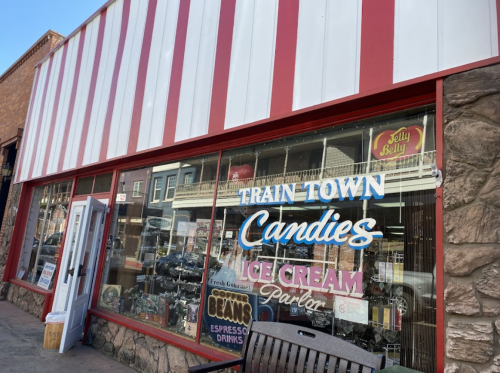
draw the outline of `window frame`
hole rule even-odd
[[[160,198],[162,189],[163,189],[163,185],[160,185],[160,188],[157,188],[158,182],[162,182],[163,177],[155,177],[153,181],[153,191],[151,203],[156,203],[160,202]]]
[[[133,182],[132,197],[133,198],[139,198],[142,196],[140,190],[144,189],[143,188],[144,183],[143,180],[138,180]],[[139,190],[136,190],[136,185],[140,186],[137,189]]]
[[[171,175],[167,176],[165,190],[165,196],[164,201],[170,201],[174,199],[175,197],[175,192],[177,185],[177,174],[173,175]],[[174,181],[174,186],[169,186],[169,181],[173,179]],[[168,197],[169,191],[172,190],[173,190],[173,195],[170,197]]]

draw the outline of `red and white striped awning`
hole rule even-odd
[[[213,135],[246,124],[288,114],[294,111],[355,94],[386,88],[396,83],[493,57],[498,56],[498,0],[118,0],[112,1],[54,51],[37,67],[16,178],[17,183],[161,147],[205,135]]]

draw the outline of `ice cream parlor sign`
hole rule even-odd
[[[312,223],[302,222],[287,223],[279,221],[268,222],[270,216],[268,210],[261,210],[249,216],[240,227],[238,238],[239,245],[246,251],[264,243],[279,243],[285,245],[291,242],[296,244],[341,245],[347,244],[353,251],[367,248],[375,238],[382,238],[382,232],[372,230],[377,222],[371,218],[365,218],[355,222],[348,220],[341,221],[341,215],[333,209],[327,209],[317,221]],[[243,265],[243,272],[241,279],[264,284],[260,289],[260,293],[267,298],[268,303],[272,298],[286,304],[299,303],[297,304],[313,311],[325,306],[325,302],[313,299],[312,292],[319,292],[362,297],[362,272],[338,271],[329,268],[324,272],[322,268],[285,264],[278,271],[278,284],[273,281],[273,263],[256,261],[250,263],[246,260]],[[327,179],[321,182],[317,181],[305,182],[299,187],[295,184],[287,184],[261,188],[245,188],[238,191],[240,206],[294,204],[298,192],[305,193],[305,203],[321,202],[326,204],[337,198],[339,201],[359,199],[366,200],[371,198],[382,199],[385,194],[385,174],[373,176],[369,175],[360,177]],[[253,225],[264,227],[260,238],[250,242],[247,237]],[[291,296],[282,290],[286,288],[298,288],[308,290],[301,297]]]

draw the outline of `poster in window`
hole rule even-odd
[[[103,285],[102,286],[101,291],[99,299],[99,303],[100,307],[111,310],[113,310],[113,305],[115,297],[116,298],[120,298],[122,286],[120,285],[111,285],[105,284]]]

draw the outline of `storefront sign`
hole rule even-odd
[[[125,202],[126,200],[126,194],[124,193],[117,193],[116,198],[116,202]]]
[[[48,290],[50,283],[55,271],[56,267],[56,265],[52,263],[45,262],[43,270],[41,275],[37,284],[38,286]]]
[[[324,212],[319,221],[309,224],[305,222],[300,224],[296,223],[287,224],[282,222],[273,222],[265,227],[261,239],[254,241],[247,241],[247,234],[254,221],[261,228],[269,218],[269,212],[265,210],[254,213],[245,220],[239,230],[238,241],[243,250],[249,250],[256,246],[269,242],[286,244],[291,240],[297,244],[327,244],[341,245],[347,242],[349,247],[356,250],[363,249],[369,246],[374,238],[382,238],[382,233],[378,231],[369,232],[377,224],[374,219],[366,218],[354,223],[348,220],[339,223],[340,215],[333,209]],[[353,201],[361,186],[363,187],[359,200],[367,200],[371,198],[380,199],[385,195],[385,174],[374,176],[369,175],[360,177],[328,179],[321,182],[315,181],[303,183],[301,188],[306,194],[306,203],[314,202],[318,199],[324,203],[328,203],[335,197],[342,201],[346,198]],[[238,194],[240,201],[240,206],[251,205],[294,204],[296,193],[296,183],[289,184],[239,189]],[[348,237],[349,232],[352,236]]]
[[[423,141],[423,131],[421,126],[411,126],[409,127],[402,127],[397,130],[386,130],[377,135],[373,141],[372,146],[372,153],[374,157],[381,160],[386,159],[393,159],[402,156],[416,154],[421,149]]]
[[[239,189],[237,194],[240,198],[239,206],[287,204],[294,204],[297,191],[306,192],[306,196],[305,203],[312,203],[318,200],[324,203],[328,203],[336,198],[340,201],[344,201],[347,198],[352,201],[362,185],[360,200],[367,200],[372,197],[376,199],[383,199],[385,192],[385,174],[371,176],[371,175],[355,177],[327,179],[321,182],[317,181],[310,181],[302,183],[300,191],[295,183],[261,187],[243,188]]]
[[[218,344],[234,350],[241,350],[246,333],[248,324],[251,319],[259,320],[260,316],[263,312],[268,312],[268,320],[273,320],[275,315],[271,306],[259,304],[258,295],[251,293],[244,293],[236,291],[217,288],[207,285],[207,305],[204,316],[207,328],[212,339]]]
[[[171,219],[167,218],[157,217],[148,217],[147,220],[147,224],[146,228],[153,228],[163,230],[170,230],[171,226]]]
[[[195,235],[197,227],[197,223],[195,222],[187,222],[183,221],[178,223],[177,234],[177,236],[185,237],[189,237],[190,233],[190,232],[194,232]]]
[[[335,296],[335,318],[367,325],[368,323],[368,301],[364,300],[345,297],[339,296]]]

